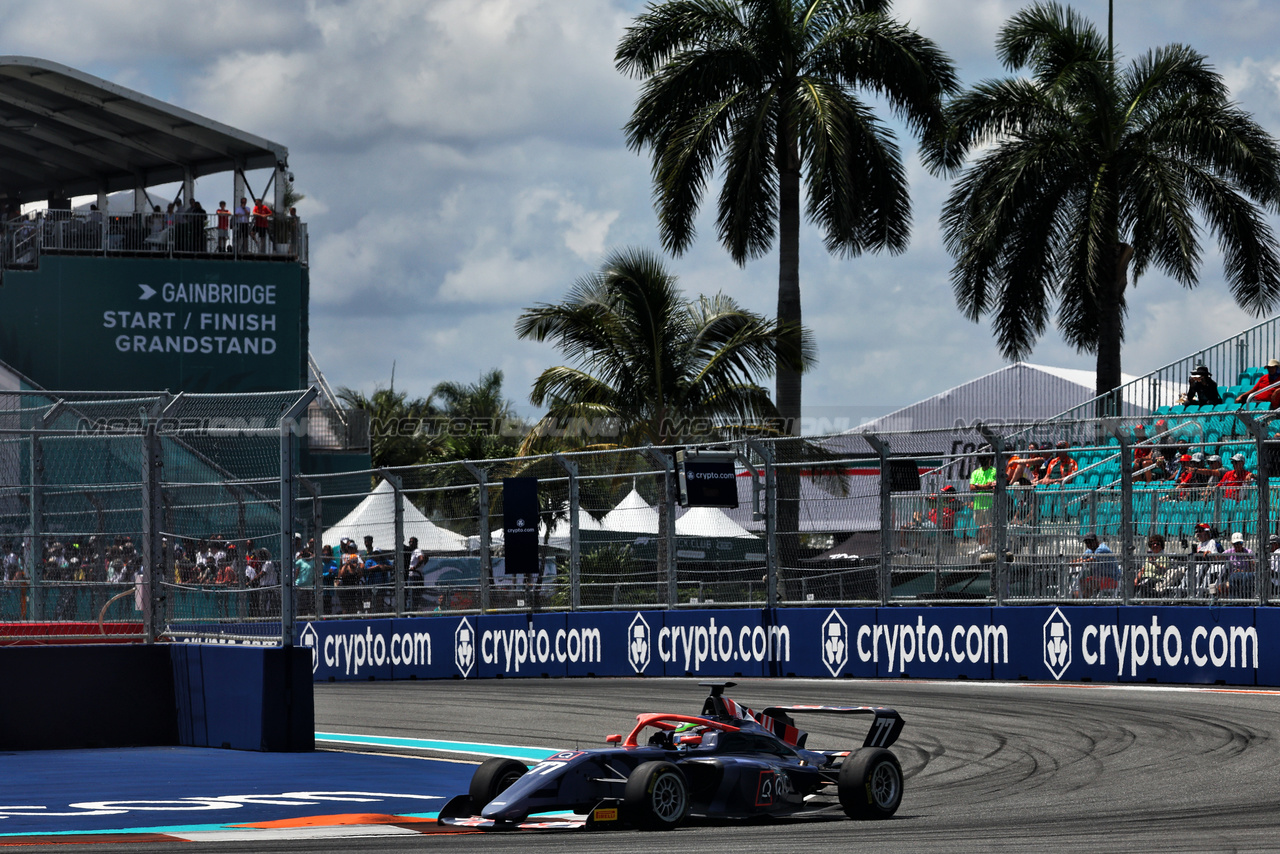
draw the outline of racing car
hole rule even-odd
[[[890,750],[902,730],[903,720],[894,709],[874,706],[777,705],[757,712],[723,695],[734,682],[708,682],[709,693],[699,714],[641,713],[629,735],[607,735],[607,748],[558,752],[531,768],[514,759],[492,758],[479,765],[466,793],[448,800],[439,815],[439,823],[494,830],[559,827],[633,827],[646,830],[673,829],[690,817],[710,819],[743,819],[843,812],[854,819],[886,819],[896,814],[904,791],[901,764]],[[807,733],[796,726],[794,715],[869,715],[872,722],[860,748],[833,751],[806,749]],[[585,817],[567,820],[538,815],[559,812]]]

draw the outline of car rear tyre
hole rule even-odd
[[[469,794],[477,812],[497,797],[499,793],[506,789],[527,772],[527,765],[516,760],[504,758],[491,758],[482,763],[473,775],[469,789]]]
[[[879,748],[862,748],[848,757],[841,767],[838,779],[838,794],[842,806],[849,817],[861,820],[890,818],[895,814],[901,802],[903,791],[903,776],[899,762],[890,751]]]
[[[687,783],[680,769],[672,763],[664,761],[652,761],[640,764],[628,777],[624,792],[624,807],[627,818],[638,827],[648,830],[669,830],[679,825],[689,813],[690,803]]]

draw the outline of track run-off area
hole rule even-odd
[[[361,851],[752,852],[832,846],[859,851],[1204,851],[1280,850],[1280,691],[1205,687],[848,680],[744,679],[727,694],[754,708],[786,703],[890,705],[907,723],[895,748],[906,777],[904,802],[895,819],[873,823],[826,819],[690,826],[659,834],[630,831],[451,834],[424,833],[444,798],[464,791],[473,766],[485,754],[516,755],[531,762],[556,749],[602,747],[605,734],[628,731],[638,712],[698,712],[706,692],[694,679],[511,680],[321,683],[314,686],[319,754],[271,755],[218,750],[151,752],[111,751],[0,756],[0,808],[27,804],[76,813],[91,805],[192,796],[240,802],[234,811],[162,812],[100,816],[94,828],[124,830],[111,840],[60,835],[89,827],[81,816],[33,818],[37,808],[0,820],[0,846],[46,850],[49,842],[77,842],[75,851]],[[859,745],[866,727],[848,729],[848,719],[814,717],[804,720],[813,748]],[[388,795],[366,801],[342,792]],[[18,828],[51,835],[15,837]],[[292,827],[282,836],[255,831]],[[320,803],[298,804],[320,792]]]

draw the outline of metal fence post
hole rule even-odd
[[[580,555],[579,496],[578,467],[576,463],[557,453],[552,455],[554,460],[567,472],[569,480],[570,544],[570,610],[575,611],[580,610],[581,602]]]
[[[313,530],[315,534],[315,546],[312,550],[313,572],[313,605],[314,615],[318,618],[323,617],[324,613],[323,602],[323,565],[322,561],[323,511],[321,499],[321,486],[311,479],[304,476],[299,476],[298,480],[311,496],[312,508]]]
[[[1270,517],[1270,479],[1269,462],[1266,451],[1267,426],[1243,411],[1238,411],[1234,414],[1246,427],[1257,445],[1257,527],[1259,544],[1256,557],[1257,567],[1255,578],[1259,580],[1256,586],[1260,605],[1268,605],[1271,585],[1261,580],[1270,578],[1268,543],[1269,536],[1272,532]]]
[[[280,448],[280,519],[281,525],[279,555],[279,571],[281,587],[281,645],[286,648],[294,645],[294,631],[296,616],[294,593],[294,578],[293,547],[295,523],[295,488],[298,475],[298,463],[295,445],[298,427],[298,420],[318,393],[316,387],[311,387],[281,415],[279,422]]]
[[[394,553],[394,612],[397,617],[403,616],[405,597],[404,583],[405,579],[403,481],[399,476],[386,469],[379,469],[378,474],[391,485],[393,492],[393,528],[395,544]]]
[[[162,448],[155,421],[148,421],[144,429],[143,444],[142,521],[143,535],[143,602],[144,642],[151,645],[161,633],[159,625],[161,618],[161,586],[163,578],[163,549],[161,538],[163,504],[161,498],[161,475],[163,463]]]
[[[649,458],[664,468],[664,490],[663,505],[660,517],[660,542],[661,556],[665,574],[667,591],[667,606],[674,609],[678,603],[677,571],[675,541],[675,518],[676,492],[674,460],[671,455],[659,451],[651,444],[641,449]]]
[[[1133,508],[1133,482],[1132,459],[1129,441],[1121,427],[1116,427],[1113,432],[1119,443],[1120,451],[1121,481],[1121,509],[1120,522],[1122,585],[1122,604],[1130,604],[1136,577],[1134,535],[1132,514]]]
[[[31,620],[44,620],[43,601],[43,484],[44,470],[42,442],[37,431],[33,429],[30,436],[30,495],[29,508],[31,536],[26,556],[26,572],[30,587],[30,608],[28,613]]]
[[[776,536],[776,483],[774,458],[772,446],[749,438],[746,443],[748,449],[756,453],[763,461],[765,484],[765,504],[763,512],[753,514],[756,521],[765,520],[766,546],[766,604],[768,608],[777,608],[779,563]]]
[[[478,482],[478,505],[477,509],[479,532],[480,554],[479,604],[482,614],[490,609],[490,582],[492,567],[489,514],[489,501],[487,472],[470,461],[463,460],[462,464]]]
[[[871,433],[863,433],[862,436],[879,455],[880,541],[880,564],[877,576],[877,596],[881,605],[887,605],[891,594],[891,583],[892,535],[893,531],[892,520],[891,485],[889,477],[889,463],[890,449],[887,443]]]

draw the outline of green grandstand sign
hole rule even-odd
[[[44,256],[35,271],[6,270],[0,294],[0,358],[44,388],[63,390],[157,390],[230,393],[297,389],[306,385],[308,278],[306,269],[298,263]]]

